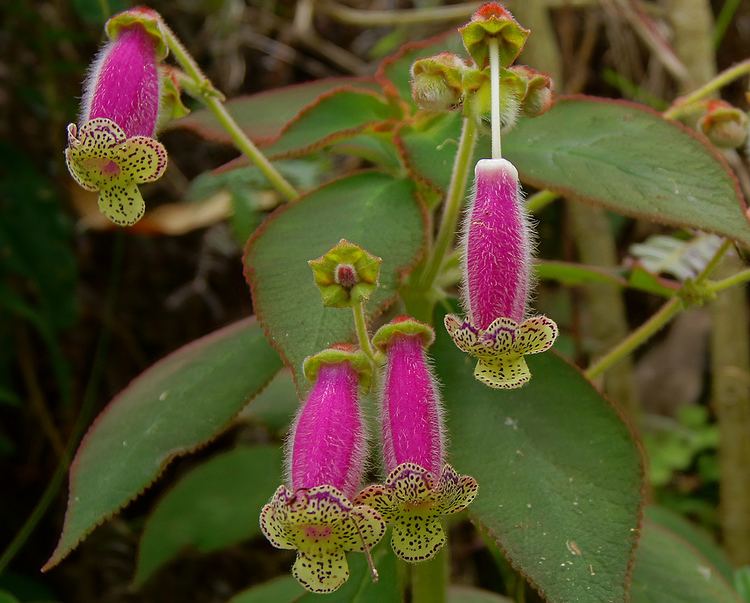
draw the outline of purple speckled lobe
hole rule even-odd
[[[519,323],[524,319],[529,291],[531,246],[529,238],[529,230],[520,195],[517,171],[511,163],[503,159],[483,159],[478,162],[475,171],[475,193],[465,222],[464,293],[464,304],[471,321],[477,328],[486,329],[497,317],[508,317]]]
[[[294,426],[291,459],[291,481],[293,491],[325,485],[333,486],[349,497],[353,497],[359,489],[365,461],[365,434],[358,399],[359,378],[356,370],[347,362],[336,364],[324,364],[320,368],[316,382],[299,414]]]
[[[141,26],[136,24],[121,31],[117,39],[106,44],[102,49],[93,65],[84,87],[84,98],[81,124],[96,118],[107,118],[119,125],[128,137],[139,136],[153,137],[159,113],[160,85],[154,38]]]
[[[429,366],[421,337],[417,335],[397,334],[389,341],[386,370],[382,391],[382,426],[385,466],[388,473],[403,463],[415,463],[436,475],[440,474],[443,458],[442,416],[439,395]]]

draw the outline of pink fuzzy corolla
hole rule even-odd
[[[479,358],[474,377],[490,387],[507,389],[519,387],[528,382],[531,376],[523,356],[542,352],[550,348],[557,336],[557,325],[545,316],[526,318],[531,282],[531,262],[532,240],[531,228],[523,207],[517,171],[506,159],[481,159],[475,169],[476,187],[464,226],[464,263],[463,304],[468,316],[465,321],[451,314],[445,317],[445,326],[456,344],[460,349]]]
[[[381,516],[369,506],[349,501],[359,488],[363,473],[366,451],[366,435],[359,405],[359,387],[369,379],[369,362],[362,352],[353,352],[342,349],[329,349],[305,361],[305,374],[314,384],[293,425],[290,445],[288,474],[291,487],[280,486],[269,503],[263,507],[260,519],[261,529],[271,544],[277,548],[298,550],[292,574],[310,592],[326,593],[335,591],[347,580],[349,573],[345,552],[366,552],[379,541],[385,531],[385,524]]]
[[[119,31],[117,38],[106,43],[91,68],[85,84],[80,126],[93,119],[104,118],[111,120],[121,128],[127,137],[140,136],[150,137],[154,135],[159,114],[160,96],[160,80],[157,53],[157,40],[140,24],[134,24]]]
[[[425,347],[432,341],[432,332],[430,328],[415,321],[398,319],[380,331],[375,340],[376,346],[381,340],[387,359],[381,392],[381,419],[385,469],[389,473],[402,463],[416,463],[438,476],[443,466],[444,442],[442,411],[438,388],[427,359]],[[425,327],[423,332],[409,332],[406,328],[409,324]],[[399,331],[399,326],[406,331]]]
[[[359,377],[355,368],[348,361],[336,364],[324,364],[320,367],[317,380],[298,416],[294,430],[290,472],[292,488],[296,491],[322,485],[333,486],[350,498],[358,492],[363,472],[366,452],[366,437],[358,399]]]

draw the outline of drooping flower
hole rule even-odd
[[[517,171],[506,159],[481,159],[475,169],[476,187],[464,226],[464,262],[463,305],[468,316],[465,321],[451,314],[445,317],[445,328],[461,350],[479,358],[474,375],[479,380],[492,388],[517,388],[529,381],[530,374],[523,355],[543,352],[551,347],[558,334],[555,322],[541,315],[525,319],[531,282],[531,229],[522,204]]]
[[[163,146],[153,138],[159,116],[161,92],[159,62],[167,53],[160,32],[158,14],[147,9],[134,9],[111,18],[106,27],[111,39],[101,50],[91,68],[85,84],[80,123],[68,125],[68,146],[65,150],[66,163],[71,174],[78,184],[87,190],[99,193],[99,209],[113,222],[122,226],[133,225],[144,214],[145,206],[137,185],[159,179],[167,166],[167,154]]]
[[[372,342],[386,354],[387,362],[381,392],[381,417],[384,463],[388,476],[384,484],[366,487],[355,501],[373,507],[393,528],[391,543],[396,554],[405,561],[416,562],[432,558],[445,545],[446,537],[441,521],[443,516],[461,511],[471,503],[477,494],[478,486],[474,478],[457,474],[451,466],[444,463],[444,442],[441,404],[436,382],[428,363],[426,348],[434,340],[434,333],[429,326],[408,318],[400,318],[378,330]]]
[[[347,580],[349,572],[345,553],[351,551],[366,552],[379,541],[385,530],[385,525],[380,515],[369,506],[350,502],[360,487],[366,455],[366,435],[359,405],[359,388],[369,380],[369,363],[363,353],[340,349],[329,349],[305,361],[305,375],[315,384],[294,423],[290,443],[288,475],[290,486],[281,485],[271,500],[262,510],[260,520],[261,529],[273,546],[284,549],[297,549],[297,558],[293,567],[293,576],[308,590],[319,593],[334,592]]]

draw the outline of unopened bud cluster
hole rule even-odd
[[[498,43],[504,94],[501,100],[501,115],[504,128],[513,125],[520,114],[530,117],[538,116],[550,109],[553,102],[553,84],[550,77],[529,67],[512,65],[524,46],[530,32],[521,26],[506,9],[497,3],[489,3],[478,9],[469,23],[459,29],[470,60],[465,60],[454,54],[447,52],[415,61],[411,73],[412,96],[419,107],[428,111],[452,111],[463,107],[464,113],[485,122],[490,111],[490,84],[488,50],[488,41],[494,38]]]

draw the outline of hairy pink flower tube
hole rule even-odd
[[[379,541],[385,531],[385,524],[380,515],[369,506],[349,502],[360,488],[366,453],[366,435],[359,405],[359,387],[369,381],[369,362],[362,352],[353,352],[346,349],[329,349],[305,361],[305,374],[314,384],[293,425],[290,443],[288,475],[292,487],[280,486],[271,500],[262,510],[260,520],[261,529],[272,545],[278,548],[298,550],[292,574],[305,588],[316,593],[334,592],[348,579],[349,571],[345,553],[349,551],[366,552]]]
[[[84,87],[81,125],[93,119],[104,118],[111,120],[121,128],[127,137],[140,136],[150,137],[154,135],[159,113],[160,97],[160,80],[157,55],[157,40],[138,23],[121,30],[117,38],[108,42],[101,50],[91,68]]]
[[[472,502],[479,489],[473,477],[460,475],[449,465],[444,464],[443,418],[438,388],[427,358],[426,349],[435,338],[432,328],[411,318],[402,317],[381,328],[373,338],[373,343],[387,355],[386,368],[381,389],[381,417],[384,464],[388,475],[384,484],[370,486],[363,490],[356,500],[373,508],[393,527],[391,542],[394,553],[407,562],[424,561],[434,557],[447,541],[441,522],[441,517],[463,510]]]
[[[465,321],[451,314],[445,317],[445,326],[458,348],[479,358],[474,377],[490,387],[507,389],[519,387],[528,382],[531,376],[523,355],[543,352],[551,347],[557,335],[557,325],[543,315],[526,319],[531,282],[531,229],[523,207],[517,171],[506,159],[482,159],[477,163],[475,192],[464,225],[464,266],[463,305],[468,316]]]

